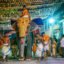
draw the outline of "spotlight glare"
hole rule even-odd
[[[54,19],[52,18],[50,18],[49,21],[49,23],[54,23]]]

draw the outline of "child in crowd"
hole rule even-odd
[[[4,36],[3,38],[4,44],[3,42],[2,52],[3,56],[3,60],[7,60],[7,57],[10,53],[11,55],[10,44],[10,40],[8,36]]]
[[[43,54],[43,45],[41,40],[39,40],[37,46],[36,55],[39,59],[40,60],[42,58]]]

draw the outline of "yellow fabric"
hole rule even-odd
[[[25,37],[26,35],[27,28],[26,30],[25,26],[21,26],[23,27],[19,28],[19,36],[21,37]]]
[[[29,13],[27,9],[25,8],[22,12],[21,16],[22,14],[22,16],[27,15],[29,16]]]
[[[19,18],[17,22],[18,27],[19,31],[19,36],[21,37],[25,37],[26,35],[27,28],[28,26],[28,22],[29,22],[28,18],[25,18],[21,17],[23,18]]]
[[[53,52],[52,55],[55,56],[56,54],[56,48],[53,48],[52,51]]]
[[[26,36],[27,28],[28,27],[30,22],[29,13],[27,9],[24,9],[21,15],[21,17],[17,20],[17,24],[19,31],[19,36],[21,37],[25,37]],[[24,17],[27,15],[29,17]]]
[[[33,53],[34,51],[35,53],[37,48],[36,43],[34,43],[32,49]]]
[[[52,47],[55,48],[56,48],[57,45],[55,41],[53,41]]]
[[[54,39],[52,46],[52,55],[55,56],[56,54],[56,45],[57,45],[55,40]]]
[[[54,48],[56,48],[56,45],[54,44],[51,46]]]

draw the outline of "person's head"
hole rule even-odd
[[[37,34],[36,37],[39,38],[40,36],[40,34]]]
[[[42,36],[46,33],[44,32],[42,32],[41,35]]]
[[[26,7],[26,5],[23,5],[23,9],[27,8]]]

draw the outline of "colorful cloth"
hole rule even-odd
[[[61,45],[59,46],[64,47],[64,37],[63,37],[60,42]]]
[[[3,45],[2,49],[2,53],[3,55],[7,55],[11,54],[11,51],[10,46]]]
[[[22,12],[21,16],[23,16],[28,15],[29,17],[29,13],[27,9],[25,8]]]
[[[17,24],[19,31],[19,37],[25,37],[27,32],[27,28],[28,28],[30,22],[30,18],[28,10],[25,8],[22,12],[21,17],[17,20]]]
[[[47,42],[49,41],[49,36],[48,35],[44,35],[42,39]]]
[[[19,18],[17,22],[19,33],[20,38],[21,37],[25,37],[26,36],[27,28],[29,24],[29,18],[21,17],[23,18]]]
[[[43,46],[42,43],[37,44],[38,46],[36,51],[36,55],[37,57],[41,57],[42,55]]]
[[[3,42],[0,38],[0,48],[2,48]]]
[[[35,44],[34,42],[32,49],[33,52],[36,52],[37,48],[36,42]]]

